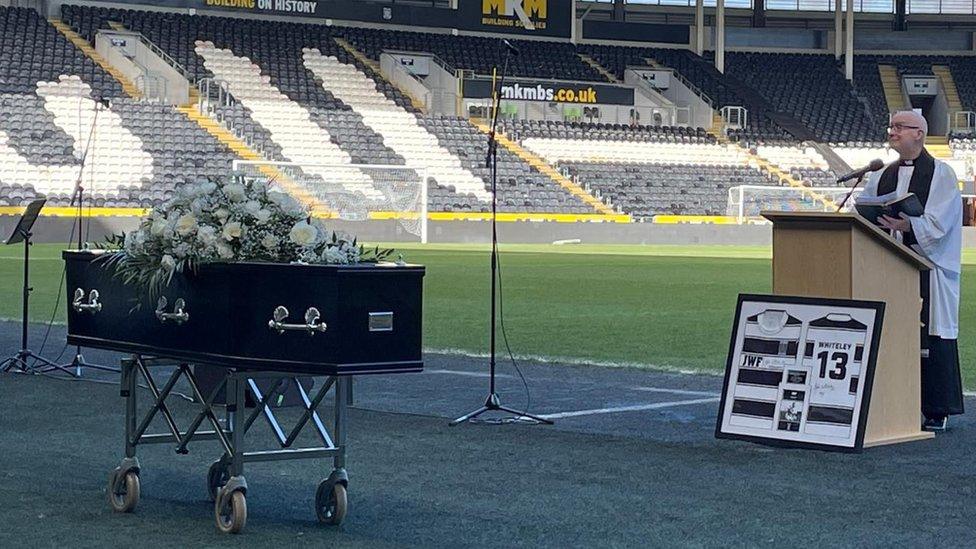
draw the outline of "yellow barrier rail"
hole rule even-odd
[[[536,221],[564,222],[568,223],[579,222],[627,222],[631,219],[626,215],[578,214],[567,214],[520,212],[518,213],[499,213],[497,219],[501,222]],[[151,210],[139,208],[85,208],[81,211],[83,217],[142,217]],[[490,213],[472,212],[429,212],[428,219],[434,221],[486,221],[491,219]],[[368,218],[372,220],[417,219],[417,212],[379,212],[368,212]],[[50,207],[43,209],[40,215],[50,217],[76,217],[78,209],[74,207]],[[0,215],[21,215],[26,207],[14,206],[0,206]],[[317,211],[312,214],[316,218],[329,219],[338,218],[334,213]]]

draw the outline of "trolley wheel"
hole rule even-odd
[[[320,522],[335,525],[341,524],[345,517],[348,509],[346,486],[342,483],[325,480],[319,484],[316,494],[315,503],[317,516]]]
[[[119,480],[117,476],[117,472],[113,472],[110,476],[108,490],[109,501],[111,506],[114,511],[122,513],[132,512],[138,503],[140,496],[140,483],[138,474],[134,471],[130,471],[125,474],[124,479]]]
[[[215,501],[219,489],[226,484],[230,477],[228,465],[221,461],[216,461],[209,466],[207,480],[209,497],[211,501]]]
[[[223,533],[236,534],[240,532],[246,524],[247,514],[246,500],[243,491],[236,490],[229,495],[222,498],[218,497],[215,506],[215,516],[217,528]]]

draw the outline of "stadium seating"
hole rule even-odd
[[[0,115],[0,183],[0,205],[19,205],[37,196],[47,196],[50,206],[67,205],[79,177],[93,206],[149,206],[162,202],[183,181],[224,173],[233,156],[229,150],[171,107],[127,100],[120,84],[81,52],[33,10],[0,7],[0,25],[4,30],[0,52]]]
[[[770,161],[779,167],[788,170],[790,174],[807,185],[815,187],[829,187],[836,186],[836,174],[831,171],[825,159],[814,148],[810,147],[783,145],[762,145],[757,147],[756,151],[758,155]]]
[[[599,139],[568,139],[537,137],[523,138],[523,145],[553,164],[559,166],[585,186],[610,199],[611,204],[637,217],[649,217],[660,213],[710,215],[726,215],[729,188],[740,185],[776,186],[778,182],[751,165],[748,153],[736,145],[720,145],[714,142],[684,143],[676,140],[642,141],[607,141]]]
[[[387,30],[359,28],[346,28],[338,31],[371,59],[378,59],[383,50],[395,50],[433,53],[456,69],[466,69],[481,74],[491,74],[493,68],[502,66],[504,55],[504,46],[496,39],[484,37],[462,36],[413,32],[391,32]],[[509,75],[516,76],[565,80],[575,80],[605,82],[605,78],[597,71],[582,61],[571,44],[521,40],[512,40],[521,53],[517,56],[511,57],[509,63]]]
[[[506,119],[500,121],[501,130],[514,139],[519,140],[532,137],[559,139],[595,139],[603,141],[639,141],[687,143],[715,143],[716,139],[701,128],[662,126],[629,126],[617,124],[588,123],[535,120],[518,120]]]
[[[66,39],[33,9],[0,7],[0,94],[35,93],[37,81],[57,81],[61,75],[75,75],[91,87],[93,100],[125,96],[120,84]]]
[[[429,187],[432,209],[452,211],[488,211],[488,184],[482,158],[484,136],[465,121],[424,116],[398,90],[339,47],[333,39],[337,29],[311,25],[254,21],[64,6],[64,16],[88,36],[114,19],[148,36],[199,78],[218,77],[225,82],[238,104],[218,108],[218,116],[227,120],[274,159],[331,164],[358,163],[404,165],[426,171],[433,179]],[[527,211],[593,213],[591,208],[517,157],[500,151],[499,178],[515,186],[504,191],[518,194],[518,199],[502,199],[501,211]],[[362,193],[370,199],[380,199],[370,188],[369,175],[357,170],[320,170],[314,175]]]
[[[818,137],[820,142],[840,142],[857,141],[875,138],[885,121],[879,122],[872,118],[850,84],[844,77],[842,69],[831,55],[810,55],[771,53],[742,53],[730,52],[726,58],[726,72],[746,81],[778,110],[792,115],[798,119]]]
[[[582,183],[611,199],[611,204],[638,218],[649,218],[662,213],[685,215],[727,215],[727,189],[739,185],[774,185],[773,181],[756,169],[741,165],[722,165],[620,162],[585,162],[563,161],[558,164]]]
[[[494,38],[277,22],[64,5],[62,17],[89,40],[111,20],[142,33],[185,66],[196,79],[219,77],[234,98],[230,106],[215,106],[213,114],[269,158],[309,163],[398,165],[433,176],[428,189],[433,211],[486,211],[489,182],[484,162],[485,136],[464,119],[423,115],[405,95],[335,41],[341,37],[375,61],[384,49],[431,52],[457,68],[486,74],[500,62],[503,52]],[[797,136],[811,135],[834,146],[841,159],[857,167],[876,157],[889,158],[894,154],[884,148],[883,122],[887,112],[877,64],[893,64],[902,73],[930,73],[932,63],[950,65],[966,108],[976,103],[976,63],[966,58],[857,56],[853,85],[843,78],[842,69],[830,55],[728,52],[725,75],[714,69],[711,52],[702,57],[687,50],[529,41],[517,41],[522,54],[512,60],[512,73],[518,76],[604,82],[602,74],[578,58],[580,53],[590,56],[620,79],[628,65],[671,67],[712,99],[714,108],[742,105],[749,110],[745,128],[728,132],[730,138],[810,186],[834,186],[835,175],[817,152],[803,145]],[[503,119],[501,131],[623,209],[642,216],[654,213],[723,213],[727,187],[740,184],[775,185],[779,183],[755,167],[756,159],[740,147],[722,145],[703,128],[695,128]],[[593,210],[511,151],[499,148],[500,210],[589,213]],[[360,170],[323,170],[311,179],[360,194],[366,200],[380,200],[375,174]],[[177,160],[159,161],[167,152],[163,145],[142,144],[152,157],[152,182],[175,177]],[[44,153],[21,147],[26,155],[46,154],[46,162],[56,165],[76,162],[61,152],[73,142],[66,134]],[[95,77],[82,77],[92,88],[91,97],[119,97],[122,91],[112,79],[101,95]],[[961,137],[952,141],[954,155],[961,159],[972,155],[976,145]],[[193,166],[204,174],[220,155],[212,155]],[[116,101],[125,126],[134,104]],[[69,46],[55,31],[45,28],[41,32]],[[652,188],[662,199],[651,200],[641,193]],[[616,193],[611,187],[616,179],[628,193]],[[703,179],[685,179],[696,168]],[[17,144],[22,137],[8,135],[9,142]],[[83,64],[88,59],[71,49]],[[642,187],[636,181],[653,180]]]
[[[580,45],[579,49],[605,66],[619,78],[623,79],[627,66],[650,66],[650,59],[661,65],[675,70],[710,98],[716,110],[726,106],[742,106],[748,109],[747,126],[731,134],[734,138],[748,140],[788,140],[793,137],[768,117],[761,107],[752,103],[737,93],[732,85],[723,74],[718,72],[708,57],[700,57],[687,50],[599,45]]]

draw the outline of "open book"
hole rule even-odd
[[[855,209],[860,215],[875,224],[879,224],[878,218],[883,215],[895,218],[899,218],[901,213],[914,217],[923,215],[924,208],[916,195],[910,192],[900,197],[894,192],[880,196],[858,196],[855,202]]]

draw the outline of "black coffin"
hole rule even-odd
[[[68,309],[68,344],[171,358],[189,362],[247,369],[327,375],[415,372],[422,370],[422,295],[423,267],[386,264],[334,265],[309,265],[254,263],[225,263],[201,265],[197,272],[177,275],[162,293],[165,303],[145,296],[140,298],[135,288],[113,277],[112,267],[103,261],[94,261],[101,252],[65,251]],[[319,312],[318,319],[305,318],[311,307]],[[99,293],[94,306],[91,300],[92,289]],[[175,306],[182,299],[182,310]]]

